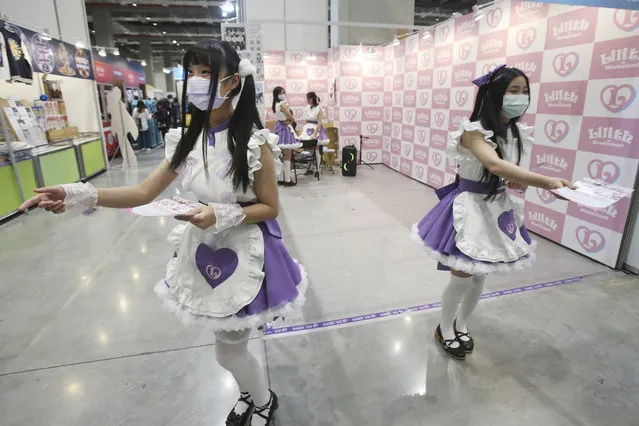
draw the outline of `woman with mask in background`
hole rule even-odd
[[[530,87],[528,78],[522,71],[503,65],[474,81],[479,88],[471,118],[460,122],[460,130],[450,133],[447,154],[458,165],[456,182],[436,191],[440,201],[413,229],[413,236],[439,264],[438,269],[451,271],[450,281],[442,294],[441,319],[434,336],[445,352],[455,359],[462,360],[474,350],[474,341],[468,330],[468,320],[478,303],[483,290],[486,275],[496,273],[508,273],[529,267],[534,257],[534,246],[524,224],[523,207],[506,192],[507,187],[524,192],[529,185],[550,190],[572,186],[569,181],[526,171],[519,166],[522,155],[530,150],[533,143],[532,128],[519,122],[530,103]]]
[[[315,92],[308,92],[306,96],[308,104],[304,110],[303,117],[307,123],[303,126],[300,138],[302,140],[317,140],[318,144],[315,151],[317,166],[319,167],[321,163],[322,148],[330,142],[329,138],[322,124],[324,120],[324,114],[322,109],[319,105],[320,99]]]
[[[97,189],[89,183],[79,183],[36,190],[40,194],[23,204],[22,209],[37,205],[58,214],[68,210],[80,212],[93,207],[131,208],[149,203],[161,194],[178,176],[185,191],[194,192],[203,206],[175,219],[185,222],[173,228],[168,240],[175,245],[174,254],[168,263],[165,277],[156,284],[156,291],[168,307],[186,323],[201,325],[211,330],[216,337],[215,352],[217,361],[233,375],[239,388],[239,399],[225,421],[227,425],[271,426],[278,403],[277,396],[269,389],[265,369],[248,349],[249,335],[252,329],[298,311],[304,302],[307,280],[303,268],[291,258],[282,241],[282,234],[276,218],[279,210],[276,171],[279,155],[276,137],[262,128],[255,101],[254,66],[246,59],[242,60],[228,42],[210,41],[187,50],[183,64],[188,73],[182,105],[186,99],[194,106],[189,128],[169,131],[166,142],[166,157],[155,171],[139,186]]]
[[[275,126],[275,132],[279,138],[278,145],[282,149],[284,159],[283,174],[281,183],[286,186],[295,186],[297,182],[294,182],[292,177],[293,173],[291,169],[291,161],[293,154],[293,150],[300,148],[302,145],[299,140],[292,125],[295,121],[293,113],[286,100],[286,92],[282,86],[276,86],[273,91],[273,97],[272,110],[276,115],[278,121]]]

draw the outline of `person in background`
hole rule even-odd
[[[135,120],[138,127],[139,133],[138,144],[141,150],[146,151],[151,151],[150,142],[150,138],[148,122],[152,117],[148,109],[145,104],[143,100],[138,100],[137,105],[134,109],[132,115],[133,119]]]
[[[296,184],[292,179],[291,161],[293,154],[293,150],[300,148],[302,146],[296,134],[292,125],[295,121],[293,113],[286,100],[286,91],[282,86],[276,86],[273,91],[272,111],[276,114],[278,120],[275,126],[275,132],[279,138],[278,144],[283,153],[284,159],[283,164],[284,164],[282,181],[280,183],[286,186],[295,186]]]
[[[180,105],[177,99],[172,96],[174,95],[168,95],[169,104],[170,104],[169,111],[170,109],[171,122],[172,120],[171,127],[176,128],[181,125],[181,116]]]
[[[302,140],[317,140],[318,144],[315,151],[317,166],[319,167],[323,150],[323,146],[327,145],[330,141],[322,124],[324,120],[324,116],[322,108],[319,105],[320,99],[315,92],[308,92],[306,96],[308,104],[304,110],[303,117],[307,123],[303,126],[300,138]],[[307,172],[307,174],[311,174],[313,172]]]
[[[449,158],[458,164],[456,182],[435,191],[441,201],[413,229],[413,238],[439,263],[438,269],[451,271],[450,280],[442,295],[441,320],[435,331],[435,338],[445,352],[454,359],[463,360],[474,350],[474,341],[469,332],[468,322],[480,299],[487,274],[502,274],[519,271],[530,266],[534,256],[534,245],[524,224],[523,206],[513,200],[506,187],[524,192],[529,185],[550,190],[565,187],[574,188],[569,181],[527,171],[519,166],[523,154],[531,149],[533,144],[532,129],[519,121],[530,104],[530,86],[528,77],[521,70],[503,65],[472,82],[479,87],[472,115],[460,123],[459,130],[450,133],[447,151]]]
[[[157,101],[157,111],[155,115],[158,123],[158,128],[162,135],[163,141],[167,133],[171,127],[172,120],[169,100],[164,98]]]

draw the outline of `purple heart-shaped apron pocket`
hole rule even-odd
[[[216,250],[205,244],[200,244],[196,250],[195,257],[197,267],[201,274],[213,289],[215,288],[231,277],[237,268],[239,260],[237,254],[232,250],[227,248],[223,248]]]
[[[514,216],[514,212],[511,208],[511,210],[504,212],[498,216],[498,226],[501,231],[505,234],[513,241],[515,241],[516,237],[517,228]]]
[[[307,128],[306,132],[308,136],[309,136],[313,135],[314,131],[312,128]]]

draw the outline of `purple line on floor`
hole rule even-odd
[[[83,215],[88,216],[89,216],[97,212],[97,209],[95,208],[90,208],[83,212]]]
[[[267,325],[264,329],[263,333],[267,336],[272,335],[279,335],[321,329],[379,319],[406,315],[406,314],[426,311],[438,308],[442,304],[439,302],[434,302],[410,307],[377,312],[369,314],[338,319],[277,328],[273,328]],[[591,274],[542,283],[507,289],[483,294],[480,299],[490,299],[548,288],[555,287],[578,282],[592,275]]]

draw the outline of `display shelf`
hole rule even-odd
[[[18,180],[15,178],[15,174],[10,164],[0,165],[0,220],[15,214],[22,201],[18,184]],[[37,183],[33,159],[29,159],[21,160],[16,162],[16,168],[18,171],[20,181],[25,196],[29,197],[34,193],[34,189],[38,186]]]

